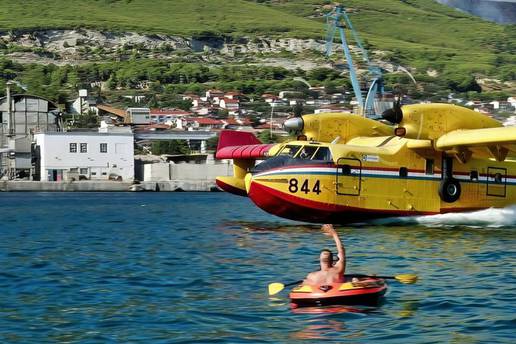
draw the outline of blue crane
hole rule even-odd
[[[327,28],[326,43],[326,55],[330,56],[332,53],[333,42],[336,31],[339,30],[342,48],[348,65],[352,86],[358,105],[360,114],[365,116],[369,114],[375,114],[374,103],[376,94],[383,94],[384,90],[382,72],[380,68],[370,62],[367,52],[362,43],[345,10],[341,5],[337,5],[333,11],[326,15],[326,24]],[[372,79],[369,88],[366,98],[364,102],[359,82],[357,78],[350,50],[346,38],[345,28],[347,27],[350,30],[357,45],[360,49],[362,53],[362,59],[367,64],[369,73]]]

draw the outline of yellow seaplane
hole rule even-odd
[[[234,176],[217,177],[217,185],[224,190],[235,194],[247,196],[259,207],[269,213],[289,219],[317,223],[348,223],[390,216],[407,216],[469,211],[492,207],[503,207],[516,203],[516,127],[503,127],[501,123],[487,116],[463,107],[447,104],[418,104],[401,106],[398,101],[393,108],[382,113],[383,121],[377,121],[349,113],[322,113],[287,119],[285,129],[298,133],[297,140],[272,145],[262,144],[250,133],[227,131],[222,132],[216,154],[217,159],[233,159]]]

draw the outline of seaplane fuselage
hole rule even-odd
[[[504,127],[496,120],[468,109],[448,104],[418,104],[396,107],[384,113],[384,120],[392,125],[351,114],[336,113],[312,115],[289,119],[285,124],[286,128],[299,133],[298,140],[274,145],[262,144],[249,134],[223,132],[217,153],[218,159],[234,159],[234,176],[217,177],[217,184],[226,191],[248,197],[260,208],[274,215],[295,220],[319,223],[348,223],[383,217],[421,215],[468,211],[492,207],[503,207],[516,203],[516,127]]]
[[[344,145],[329,145],[324,143],[293,141],[281,147],[277,155],[260,163],[247,174],[245,181],[248,196],[260,208],[272,214],[289,219],[311,222],[348,223],[383,217],[433,214],[473,210],[491,207],[502,207],[516,202],[516,161],[499,162],[486,160],[472,159],[465,165],[456,164],[449,158],[442,158],[441,154],[423,157],[407,148],[407,139],[395,137],[379,137],[374,139],[379,144],[384,142],[384,150],[390,150],[388,155],[382,155],[377,152],[362,152],[351,151]],[[447,173],[449,182],[443,183]],[[302,154],[310,150],[310,155]],[[372,138],[362,139],[371,142]]]

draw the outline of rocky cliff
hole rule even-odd
[[[114,32],[105,32],[86,29],[76,30],[39,30],[27,32],[5,32],[0,34],[0,43],[6,48],[7,56],[20,62],[54,63],[61,64],[69,63],[74,64],[84,62],[110,59],[119,59],[137,53],[139,57],[160,58],[169,58],[175,55],[196,53],[221,56],[225,58],[232,58],[241,55],[264,54],[278,54],[283,52],[300,53],[307,50],[322,53],[325,49],[324,42],[311,39],[295,39],[291,38],[279,39],[255,38],[251,39],[241,38],[237,40],[225,37],[206,37],[188,38],[157,34],[141,34],[133,32],[118,33]]]

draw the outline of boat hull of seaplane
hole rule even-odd
[[[437,212],[410,211],[399,209],[368,209],[356,205],[355,195],[339,195],[335,192],[338,175],[338,166],[329,164],[324,166],[320,165],[314,165],[296,166],[270,170],[253,175],[249,173],[246,177],[247,196],[261,209],[276,216],[293,220],[315,223],[353,223],[387,217],[437,214]],[[354,186],[350,185],[350,189],[356,190]],[[345,197],[351,197],[347,201]]]
[[[377,211],[370,211],[363,209],[308,200],[285,193],[263,185],[258,182],[251,182],[249,189],[248,197],[261,209],[271,214],[284,218],[299,221],[314,223],[352,223],[385,217],[394,216],[411,215],[407,212],[401,213],[397,212]]]
[[[286,166],[247,174],[245,181],[248,196],[260,209],[277,216],[294,220],[315,223],[355,223],[379,218],[427,215],[433,215],[443,213],[472,211],[492,207],[502,207],[511,203],[498,195],[489,196],[484,199],[478,196],[487,186],[488,175],[479,175],[478,180],[471,180],[468,173],[455,172],[453,178],[461,187],[461,198],[454,202],[444,202],[439,195],[439,190],[443,185],[441,173],[429,174],[422,170],[409,170],[402,172],[407,174],[400,178],[400,170],[376,166],[363,166],[358,173],[352,174],[359,170],[352,167],[350,175],[343,175],[341,166],[329,163]],[[514,194],[516,187],[516,176],[509,176],[504,179],[503,193]],[[489,190],[501,191],[503,186],[491,186]]]

